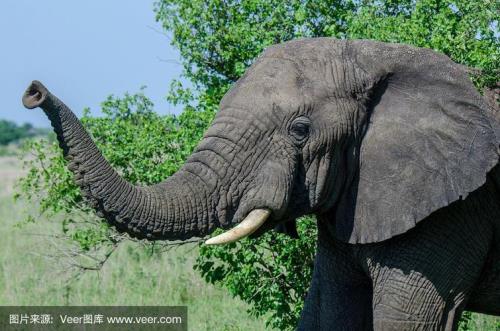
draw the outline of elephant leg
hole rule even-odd
[[[462,289],[455,293],[450,289],[450,295],[442,295],[433,282],[418,272],[413,270],[408,273],[396,268],[384,272],[385,275],[376,280],[374,286],[373,309],[373,323],[375,331],[432,330],[456,330],[458,321],[465,305],[465,293]]]
[[[372,292],[369,279],[360,266],[356,264],[355,257],[352,252],[352,246],[331,240],[319,224],[319,236],[312,283],[307,296],[298,327],[300,331],[319,330],[362,330],[372,330],[371,301]]]
[[[488,252],[492,242],[492,232],[490,220],[478,216],[472,217],[465,211],[458,210],[452,215],[436,215],[436,219],[428,219],[408,233],[372,247],[363,248],[367,263],[366,268],[372,280],[373,286],[373,317],[375,330],[456,330],[460,316],[475,286],[478,282],[488,259]]]

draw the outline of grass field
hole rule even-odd
[[[239,300],[230,297],[225,290],[206,284],[192,268],[193,263],[197,255],[197,246],[192,244],[180,247],[158,256],[150,256],[136,244],[130,242],[113,254],[100,272],[87,272],[79,279],[69,284],[65,282],[67,276],[62,269],[46,256],[53,252],[55,243],[42,234],[55,233],[58,226],[57,222],[40,221],[20,227],[16,226],[22,219],[23,209],[34,207],[13,202],[12,196],[15,179],[21,175],[20,164],[15,157],[0,157],[0,305],[188,305],[189,330],[265,330],[264,321],[251,318],[246,313],[247,305]],[[485,315],[473,314],[466,330],[487,331],[499,331],[500,319]]]

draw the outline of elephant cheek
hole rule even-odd
[[[287,211],[292,193],[293,181],[295,174],[293,167],[280,165],[274,162],[269,162],[260,172],[241,198],[241,202],[235,215],[234,219],[237,220],[244,218],[249,211],[258,208],[266,208],[272,211],[272,219],[277,220],[282,218]]]

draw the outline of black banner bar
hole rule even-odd
[[[0,306],[0,330],[5,331],[56,331],[87,331],[146,330],[187,331],[187,306],[182,306]]]

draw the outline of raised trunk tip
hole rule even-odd
[[[44,102],[48,94],[48,90],[40,81],[34,80],[29,86],[24,93],[22,99],[23,104],[26,108],[31,109],[38,107]]]

